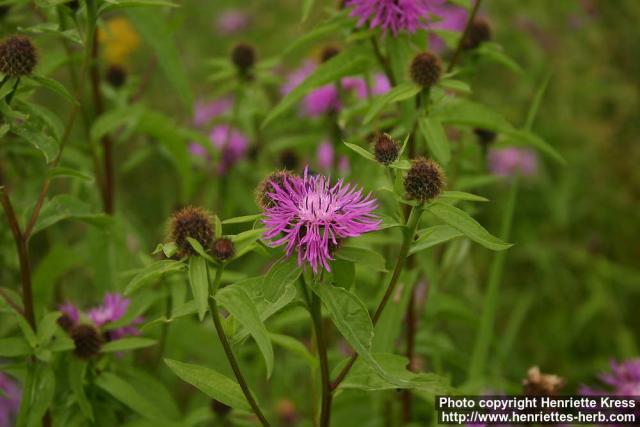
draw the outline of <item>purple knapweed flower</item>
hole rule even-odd
[[[59,311],[68,316],[70,320],[74,323],[78,322],[80,315],[79,317],[79,312],[77,307],[73,304],[69,302],[65,302],[64,304],[59,306]]]
[[[205,101],[201,100],[196,102],[194,106],[194,111],[193,124],[197,127],[202,127],[208,124],[215,118],[227,112],[232,108],[234,101],[230,96],[209,101]]]
[[[443,4],[433,9],[433,14],[437,16],[437,18],[430,26],[430,30],[443,30],[455,32],[461,32],[464,30],[468,17],[468,13],[465,8],[451,4]],[[445,48],[445,43],[438,35],[431,33],[429,37],[429,50],[440,54]]]
[[[21,390],[18,384],[5,374],[0,372],[0,427],[9,427],[13,426],[19,409],[21,397]]]
[[[430,19],[430,14],[436,6],[441,5],[444,0],[348,0],[345,6],[353,8],[350,16],[358,18],[357,26],[363,26],[368,20],[370,28],[380,27],[384,32],[390,30],[395,37],[399,31],[406,31],[412,33],[419,29],[425,29]]]
[[[286,243],[286,252],[289,257],[296,251],[299,266],[308,263],[315,274],[321,266],[330,272],[329,260],[333,260],[332,251],[339,246],[344,238],[353,237],[378,229],[381,221],[372,213],[377,207],[377,202],[370,194],[363,197],[362,190],[339,179],[332,187],[328,178],[321,175],[311,175],[306,166],[303,177],[284,181],[282,188],[275,182],[271,183],[273,190],[269,195],[273,201],[273,206],[266,208],[264,222],[266,229],[264,238],[273,239],[272,246],[279,246]]]
[[[611,363],[611,373],[602,373],[599,377],[602,382],[608,386],[608,390],[591,388],[586,386],[581,387],[580,392],[584,395],[606,395],[629,396],[640,396],[640,358],[636,358],[620,363],[613,361]]]
[[[225,124],[213,128],[210,133],[209,138],[213,146],[221,152],[221,158],[218,167],[218,173],[223,174],[236,163],[245,157],[249,145],[247,137],[237,129]]]
[[[304,113],[310,117],[317,117],[329,113],[338,111],[341,106],[338,90],[334,84],[328,84],[312,90],[306,95],[302,102]]]
[[[317,154],[317,164],[319,168],[326,171],[330,171],[332,168],[334,163],[335,151],[333,145],[330,141],[326,140],[318,145],[316,156]]]
[[[312,61],[307,59],[302,65],[302,66],[288,74],[286,81],[281,88],[281,93],[283,96],[289,93],[298,86],[310,75],[316,70],[316,64]]]
[[[223,11],[222,11],[216,20],[216,27],[219,33],[225,35],[231,35],[236,34],[248,28],[250,23],[250,16],[244,11],[240,9],[228,9]]]
[[[538,158],[536,152],[532,149],[517,147],[506,147],[508,148],[492,149],[489,153],[488,160],[490,169],[493,174],[499,176],[513,176],[517,175],[528,176],[532,176],[536,174],[538,169]]]
[[[130,304],[130,300],[117,293],[107,293],[104,298],[103,304],[95,308],[88,311],[87,315],[98,328],[101,328],[105,325],[119,320],[125,315]],[[116,340],[125,336],[140,335],[136,325],[142,323],[143,318],[136,318],[128,325],[108,331],[109,340]]]

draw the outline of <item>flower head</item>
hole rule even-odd
[[[247,76],[250,70],[255,63],[256,59],[256,55],[255,48],[248,44],[244,43],[240,43],[233,47],[231,54],[231,58],[232,62],[237,68],[241,75]]]
[[[3,40],[0,44],[0,72],[10,77],[18,77],[30,75],[35,67],[37,62],[37,53],[34,45],[30,38],[23,36],[13,36]]]
[[[105,74],[105,78],[108,83],[113,87],[117,89],[123,86],[126,81],[127,77],[127,71],[125,67],[119,64],[111,64],[108,68]]]
[[[272,246],[286,245],[286,252],[289,257],[297,250],[298,265],[308,262],[315,274],[320,266],[330,271],[328,261],[333,259],[331,253],[332,247],[338,246],[341,240],[345,238],[358,236],[364,233],[378,229],[380,221],[372,212],[377,206],[376,200],[369,195],[363,196],[361,188],[345,183],[341,180],[332,185],[327,177],[320,175],[312,176],[306,167],[303,177],[284,181],[282,187],[272,182],[273,192],[269,194],[273,201],[273,206],[266,209],[264,223],[266,227],[265,239],[275,239]]]
[[[630,396],[636,396],[640,395],[640,358],[636,358],[620,363],[611,360],[611,372],[601,374],[599,378],[606,385],[608,390],[596,389],[584,386],[581,389],[581,393],[585,395],[607,395]]]
[[[247,152],[249,143],[247,137],[237,129],[225,124],[213,128],[209,134],[209,138],[213,146],[221,152],[221,158],[218,167],[218,173],[222,175],[229,169],[239,161],[244,158]]]
[[[220,261],[226,261],[230,259],[234,256],[235,252],[235,248],[234,244],[232,240],[228,238],[220,238],[215,241],[212,248],[212,252],[215,258]]]
[[[103,304],[89,311],[88,316],[97,327],[100,328],[109,323],[115,322],[124,317],[130,304],[130,300],[117,293],[107,293],[104,298]],[[118,328],[105,331],[103,334],[107,341],[112,341],[127,336],[139,335],[139,331],[136,326],[144,320],[139,317],[134,319],[127,325]]]
[[[417,200],[423,203],[433,199],[441,193],[445,185],[445,176],[441,167],[432,160],[421,157],[416,159],[412,160],[410,168],[404,180],[404,185],[407,195],[410,200]]]
[[[201,100],[196,102],[194,108],[194,113],[193,122],[194,126],[199,127],[207,125],[213,119],[227,112],[232,108],[234,101],[232,97],[225,97],[207,101]]]
[[[274,185],[284,189],[285,185],[284,182],[290,180],[299,179],[299,177],[288,170],[280,170],[273,172],[260,182],[256,189],[256,204],[264,210],[274,206],[275,202],[271,195],[275,190]]]
[[[0,427],[10,427],[14,425],[14,420],[18,413],[21,399],[21,391],[19,385],[4,373],[0,373]]]
[[[469,32],[463,43],[463,49],[470,50],[479,47],[482,43],[490,40],[492,36],[492,32],[491,27],[488,21],[484,18],[478,18],[474,20],[469,30]]]
[[[303,100],[303,110],[306,115],[310,117],[315,117],[338,111],[341,107],[338,90],[334,84],[328,84],[314,89],[307,94]]]
[[[406,31],[412,33],[419,29],[425,29],[429,20],[429,15],[433,10],[435,6],[442,4],[443,0],[349,0],[345,6],[353,8],[351,16],[358,18],[357,26],[363,26],[368,20],[370,28],[380,27],[385,32],[390,30],[395,37],[399,31]]]
[[[335,155],[335,151],[333,145],[330,140],[325,140],[318,145],[317,152],[317,164],[319,168],[329,172],[333,168]]]
[[[512,176],[517,175],[528,176],[532,176],[536,174],[538,167],[538,158],[536,152],[531,149],[516,147],[506,147],[508,148],[492,149],[489,153],[488,160],[490,169],[493,174],[499,176]]]
[[[442,73],[442,66],[440,58],[436,55],[430,52],[423,52],[416,55],[413,59],[410,66],[410,75],[414,83],[425,88],[429,88],[438,82]]]
[[[124,18],[117,17],[107,21],[104,29],[100,28],[98,34],[99,42],[104,46],[103,53],[106,60],[109,64],[118,64],[122,65],[127,63],[131,54],[137,50],[140,44],[140,39],[138,34],[128,20]]]
[[[214,234],[211,216],[209,212],[202,208],[188,206],[174,213],[170,221],[170,238],[175,243],[178,248],[180,256],[184,256],[197,255],[187,238],[192,238],[199,242],[202,247],[206,249],[210,248],[214,238]]]
[[[385,133],[381,133],[376,136],[375,140],[374,149],[374,156],[378,162],[384,165],[388,165],[394,162],[398,158],[399,154],[399,144],[389,135]]]
[[[98,355],[104,341],[98,330],[95,326],[88,324],[77,324],[68,332],[75,345],[74,354],[82,359],[89,359]]]
[[[246,29],[249,25],[251,20],[248,14],[244,11],[240,9],[228,9],[221,12],[216,21],[216,26],[219,33],[225,35],[232,35],[240,32]]]

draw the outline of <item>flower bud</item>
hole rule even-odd
[[[468,33],[464,40],[462,45],[463,49],[468,50],[476,49],[478,47],[484,42],[491,40],[492,36],[491,26],[487,20],[483,18],[477,18],[472,23]]]
[[[233,63],[237,68],[242,75],[247,75],[255,63],[256,55],[254,47],[248,44],[242,43],[236,45],[233,49],[231,53],[231,58]]]
[[[229,406],[217,400],[213,399],[210,406],[212,411],[220,418],[224,418],[231,412],[232,408]]]
[[[281,152],[280,157],[280,163],[282,167],[287,170],[295,170],[298,168],[300,160],[298,154],[294,151],[296,150],[288,149]]]
[[[127,72],[125,68],[121,65],[113,64],[109,66],[106,72],[106,77],[105,75],[106,80],[110,85],[116,89],[122,87],[126,81],[127,77]]]
[[[277,185],[280,189],[284,190],[286,189],[285,182],[296,178],[297,176],[293,173],[287,170],[282,170],[278,171],[275,171],[265,178],[262,181],[256,188],[256,202],[258,206],[264,210],[273,207],[274,203],[270,193],[274,192],[273,184]]]
[[[565,384],[565,380],[557,375],[541,373],[540,369],[536,365],[528,370],[527,377],[523,381],[523,390],[525,395],[532,396],[549,396],[556,395],[562,388]]]
[[[411,78],[416,84],[425,88],[429,88],[438,82],[442,73],[442,66],[440,58],[436,55],[430,52],[424,52],[416,55],[412,61],[410,67],[410,74]]]
[[[62,313],[62,315],[58,318],[57,322],[60,327],[64,330],[68,332],[72,329],[75,324],[74,320],[72,319],[70,315],[66,313]]]
[[[438,196],[442,191],[445,185],[446,178],[442,169],[437,163],[430,159],[420,158],[412,160],[411,167],[404,180],[404,185],[407,195],[410,200],[417,200],[423,203],[431,200]]]
[[[340,49],[335,46],[326,46],[322,51],[320,56],[321,62],[322,63],[326,62],[332,58],[340,53]]]
[[[37,64],[37,52],[30,38],[23,36],[13,36],[3,40],[0,44],[0,72],[10,77],[20,77],[30,75]]]
[[[175,243],[178,248],[178,252],[179,256],[191,256],[197,254],[187,239],[189,237],[193,238],[201,244],[203,248],[210,248],[213,242],[214,234],[212,223],[211,216],[206,210],[198,207],[187,207],[175,212],[170,221],[170,237]]]
[[[230,259],[234,256],[235,252],[235,247],[233,242],[228,238],[221,238],[216,240],[213,244],[212,251],[215,258],[219,261],[226,261]]]
[[[397,160],[399,153],[399,146],[397,142],[388,134],[384,133],[380,133],[375,137],[374,154],[375,157],[378,162],[384,165],[388,165],[392,163]]]
[[[476,135],[481,146],[485,147],[489,145],[495,141],[497,135],[493,131],[481,128],[475,128],[474,131],[475,135]]]
[[[85,359],[89,359],[98,355],[103,343],[103,339],[96,328],[94,326],[87,324],[80,324],[73,327],[69,332],[70,336],[74,342],[75,346],[74,354],[80,358]]]

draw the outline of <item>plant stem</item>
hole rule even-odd
[[[321,303],[316,294],[312,290],[311,294],[310,311],[313,323],[316,340],[321,373],[322,394],[320,418],[320,427],[327,427],[330,425],[332,394],[332,390],[330,382],[330,373],[328,364],[326,338],[324,332],[321,308]]]
[[[456,49],[447,69],[447,73],[451,72],[459,59],[463,49],[464,43],[467,38],[472,25],[476,15],[479,9],[482,0],[476,0],[475,4],[465,26],[464,31],[459,41]]]
[[[423,204],[412,207],[406,226],[400,251],[391,277],[385,293],[376,310],[372,319],[373,325],[376,325],[388,301],[395,290],[406,261],[409,250],[414,238],[424,208]],[[341,371],[331,385],[331,389],[335,390],[345,378],[348,373],[357,359],[358,355],[354,354],[345,367]]]
[[[371,37],[371,40],[375,56],[382,67],[388,79],[391,86],[396,86],[396,81],[390,64],[388,58],[384,57],[382,53],[378,42],[376,37]]]
[[[469,371],[469,381],[473,383],[478,380],[481,376],[485,367],[490,347],[494,324],[499,292],[499,287],[502,275],[506,253],[506,251],[499,251],[494,256],[490,271],[486,294],[483,304],[483,310],[477,335],[473,351]],[[508,241],[515,208],[519,184],[517,176],[516,179],[512,182],[506,209],[501,228],[500,238],[506,241]]]
[[[210,286],[209,307],[215,328],[224,350],[224,351],[242,391],[251,407],[263,426],[268,427],[270,426],[254,398],[242,373],[226,335],[221,321],[217,303],[214,296],[220,284],[224,267],[218,267],[214,281]]]
[[[33,298],[30,266],[26,239],[21,231],[17,218],[7,191],[4,187],[0,187],[0,198],[13,238],[15,242],[19,260],[21,278],[22,296],[24,311],[24,315],[30,326],[35,332],[36,326],[33,305]]]

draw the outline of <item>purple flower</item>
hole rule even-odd
[[[308,93],[303,100],[303,111],[310,117],[315,117],[332,112],[338,111],[341,106],[338,92],[336,86],[333,84],[329,84],[317,88]]]
[[[435,29],[458,32],[462,32],[464,29],[468,18],[468,14],[465,8],[450,4],[444,4],[434,8],[433,13],[440,19],[435,21],[430,25],[430,29],[434,30]],[[444,41],[440,37],[435,34],[430,34],[429,45],[430,50],[439,53],[443,51],[445,47]]]
[[[379,73],[374,76],[374,83],[372,89],[372,95],[376,96],[386,93],[391,89],[391,85],[387,77],[383,73]]]
[[[489,154],[488,158],[489,162],[489,168],[494,175],[501,176],[516,176],[514,175],[530,176],[535,175],[538,169],[538,158],[536,152],[528,148],[512,147],[498,149],[492,149]]]
[[[21,397],[21,390],[17,383],[8,376],[6,374],[0,373],[0,427],[10,427],[14,425],[14,421],[19,409]]]
[[[640,358],[635,358],[619,364],[615,361],[611,361],[611,372],[602,374],[599,377],[602,382],[607,385],[610,390],[594,389],[583,385],[580,390],[581,394],[588,395],[606,395],[629,396],[640,396]]]
[[[338,171],[340,175],[347,175],[350,171],[350,164],[349,157],[345,155],[343,155],[339,158],[338,165]]]
[[[311,176],[306,166],[303,177],[284,181],[282,188],[275,182],[271,183],[274,191],[269,194],[275,204],[266,209],[264,223],[266,227],[265,239],[277,239],[271,243],[274,247],[286,244],[286,252],[289,257],[297,250],[298,265],[309,264],[315,274],[321,265],[330,272],[328,261],[333,259],[331,252],[337,247],[344,238],[358,236],[363,233],[378,229],[381,220],[371,212],[378,207],[376,201],[369,195],[363,197],[362,190],[350,184],[345,184],[342,179],[332,186],[327,177],[320,175]]]
[[[223,124],[213,128],[210,133],[209,138],[213,146],[217,148],[221,153],[221,159],[218,168],[219,174],[223,174],[236,163],[245,156],[248,148],[248,139],[243,133],[227,124]]]
[[[419,29],[425,29],[429,20],[429,15],[433,8],[442,4],[444,0],[349,0],[346,5],[353,8],[350,15],[358,18],[358,27],[363,26],[368,20],[370,28],[380,27],[385,32],[389,30],[396,36],[398,32],[404,30],[412,33]]]
[[[305,61],[301,67],[295,70],[288,75],[286,83],[281,87],[281,92],[283,96],[289,93],[298,86],[310,75],[311,75],[316,68],[316,64],[309,60]]]
[[[104,298],[103,304],[93,309],[89,310],[87,314],[94,324],[99,328],[109,323],[115,322],[119,320],[125,315],[130,304],[130,300],[117,293],[107,293]],[[139,331],[135,326],[143,322],[143,318],[136,318],[128,325],[108,331],[109,340],[116,340],[125,336],[138,335]]]
[[[79,319],[79,312],[76,306],[73,304],[69,302],[65,302],[65,304],[59,306],[59,311],[67,315],[73,323],[76,323]]]
[[[213,119],[227,112],[233,105],[234,99],[229,97],[208,101],[197,101],[194,107],[194,111],[193,124],[197,127],[201,127],[206,125]]]
[[[220,34],[227,35],[231,35],[236,34],[246,29],[250,23],[250,17],[246,12],[240,9],[228,9],[221,12],[216,21],[216,26]]]
[[[332,143],[328,140],[324,140],[321,144],[318,145],[317,152],[317,163],[319,168],[329,172],[332,169],[335,155],[335,151]]]

